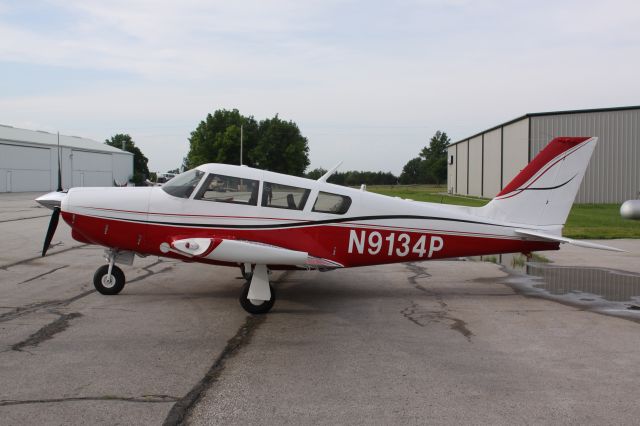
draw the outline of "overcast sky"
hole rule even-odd
[[[307,1],[117,0],[103,1],[81,0],[0,0],[0,124],[83,136],[101,141],[116,133],[129,133],[150,160],[150,170],[163,171],[179,166],[188,149],[188,137],[206,114],[220,108],[236,109],[259,120],[275,115],[296,122],[309,141],[311,166],[328,168],[343,159],[342,170],[384,170],[398,174],[409,159],[414,158],[436,130],[445,130],[454,141],[528,112],[636,105],[640,104],[640,1],[469,1],[465,0],[381,1]]]

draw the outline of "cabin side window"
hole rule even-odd
[[[259,181],[255,180],[215,174],[209,174],[195,198],[199,200],[249,205],[257,206],[259,186]]]
[[[348,210],[352,202],[351,197],[320,191],[313,207],[313,212],[329,213],[334,214],[345,214]]]
[[[173,196],[181,198],[189,198],[194,190],[197,186],[204,174],[204,172],[196,169],[192,169],[177,176],[164,184],[162,188],[165,192]]]
[[[296,187],[268,182],[264,182],[263,187],[262,201],[261,205],[265,207],[279,208],[297,210],[303,210],[307,200],[311,191],[309,189]]]

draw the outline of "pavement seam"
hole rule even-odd
[[[27,283],[43,277],[53,273],[61,269],[63,269],[69,267],[69,265],[64,265],[53,269],[44,273],[38,275],[18,283],[18,285]]]
[[[10,264],[0,266],[0,270],[7,270],[12,267],[22,265],[30,262],[36,260],[40,259],[44,256],[39,255],[34,257],[26,259]],[[89,244],[79,244],[81,245],[76,245],[69,248],[46,254],[48,257],[67,252],[72,250],[89,246]]]
[[[25,315],[33,313],[43,309],[47,309],[67,306],[71,303],[96,292],[96,289],[91,289],[72,297],[68,299],[34,303],[24,306],[16,308],[12,311],[0,314],[0,323],[10,321]]]
[[[45,214],[47,215],[43,215],[30,217],[19,218],[13,219],[0,220],[0,223],[4,223],[18,221],[33,219],[46,217],[50,217],[50,215],[49,214]]]
[[[104,396],[70,397],[64,398],[40,399],[26,400],[0,400],[0,406],[6,406],[32,404],[68,402],[79,401],[115,401],[141,403],[168,403],[178,401],[179,398],[167,395],[144,395],[137,397],[124,397],[108,395]]]
[[[63,314],[57,313],[59,316],[56,320],[44,326],[24,340],[11,346],[12,351],[22,352],[25,347],[34,347],[45,341],[52,339],[57,334],[62,332],[68,328],[71,320],[82,316],[82,314],[78,313]]]
[[[167,261],[159,258],[155,262],[149,265],[140,268],[146,272],[146,273],[140,276],[133,278],[125,283],[128,284],[139,281],[143,280],[151,276],[171,271],[173,269],[173,265],[167,266],[160,270],[156,272],[149,269]]]
[[[245,321],[232,338],[228,340],[227,344],[203,378],[182,398],[176,402],[169,412],[163,424],[165,426],[183,425],[189,416],[193,408],[200,400],[206,391],[217,381],[224,369],[226,361],[236,355],[241,348],[249,344],[254,333],[257,329],[266,319],[265,315],[251,315],[246,317]]]

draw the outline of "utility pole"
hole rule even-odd
[[[243,163],[243,125],[241,125],[240,140],[240,164],[242,167]]]

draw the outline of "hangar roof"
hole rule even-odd
[[[497,125],[468,137],[459,140],[448,145],[449,147],[476,137],[486,133],[527,118],[541,116],[560,115],[575,114],[586,113],[609,112],[616,111],[635,110],[640,109],[640,106],[625,106],[621,107],[602,108],[594,109],[570,110],[532,113],[528,113],[503,123]]]
[[[58,141],[57,134],[55,134],[39,130],[37,131],[19,128],[0,124],[0,141],[7,141],[31,144],[53,146],[58,146]],[[64,135],[60,134],[60,146],[75,149],[79,149],[131,155],[133,154],[91,139],[74,136]]]

